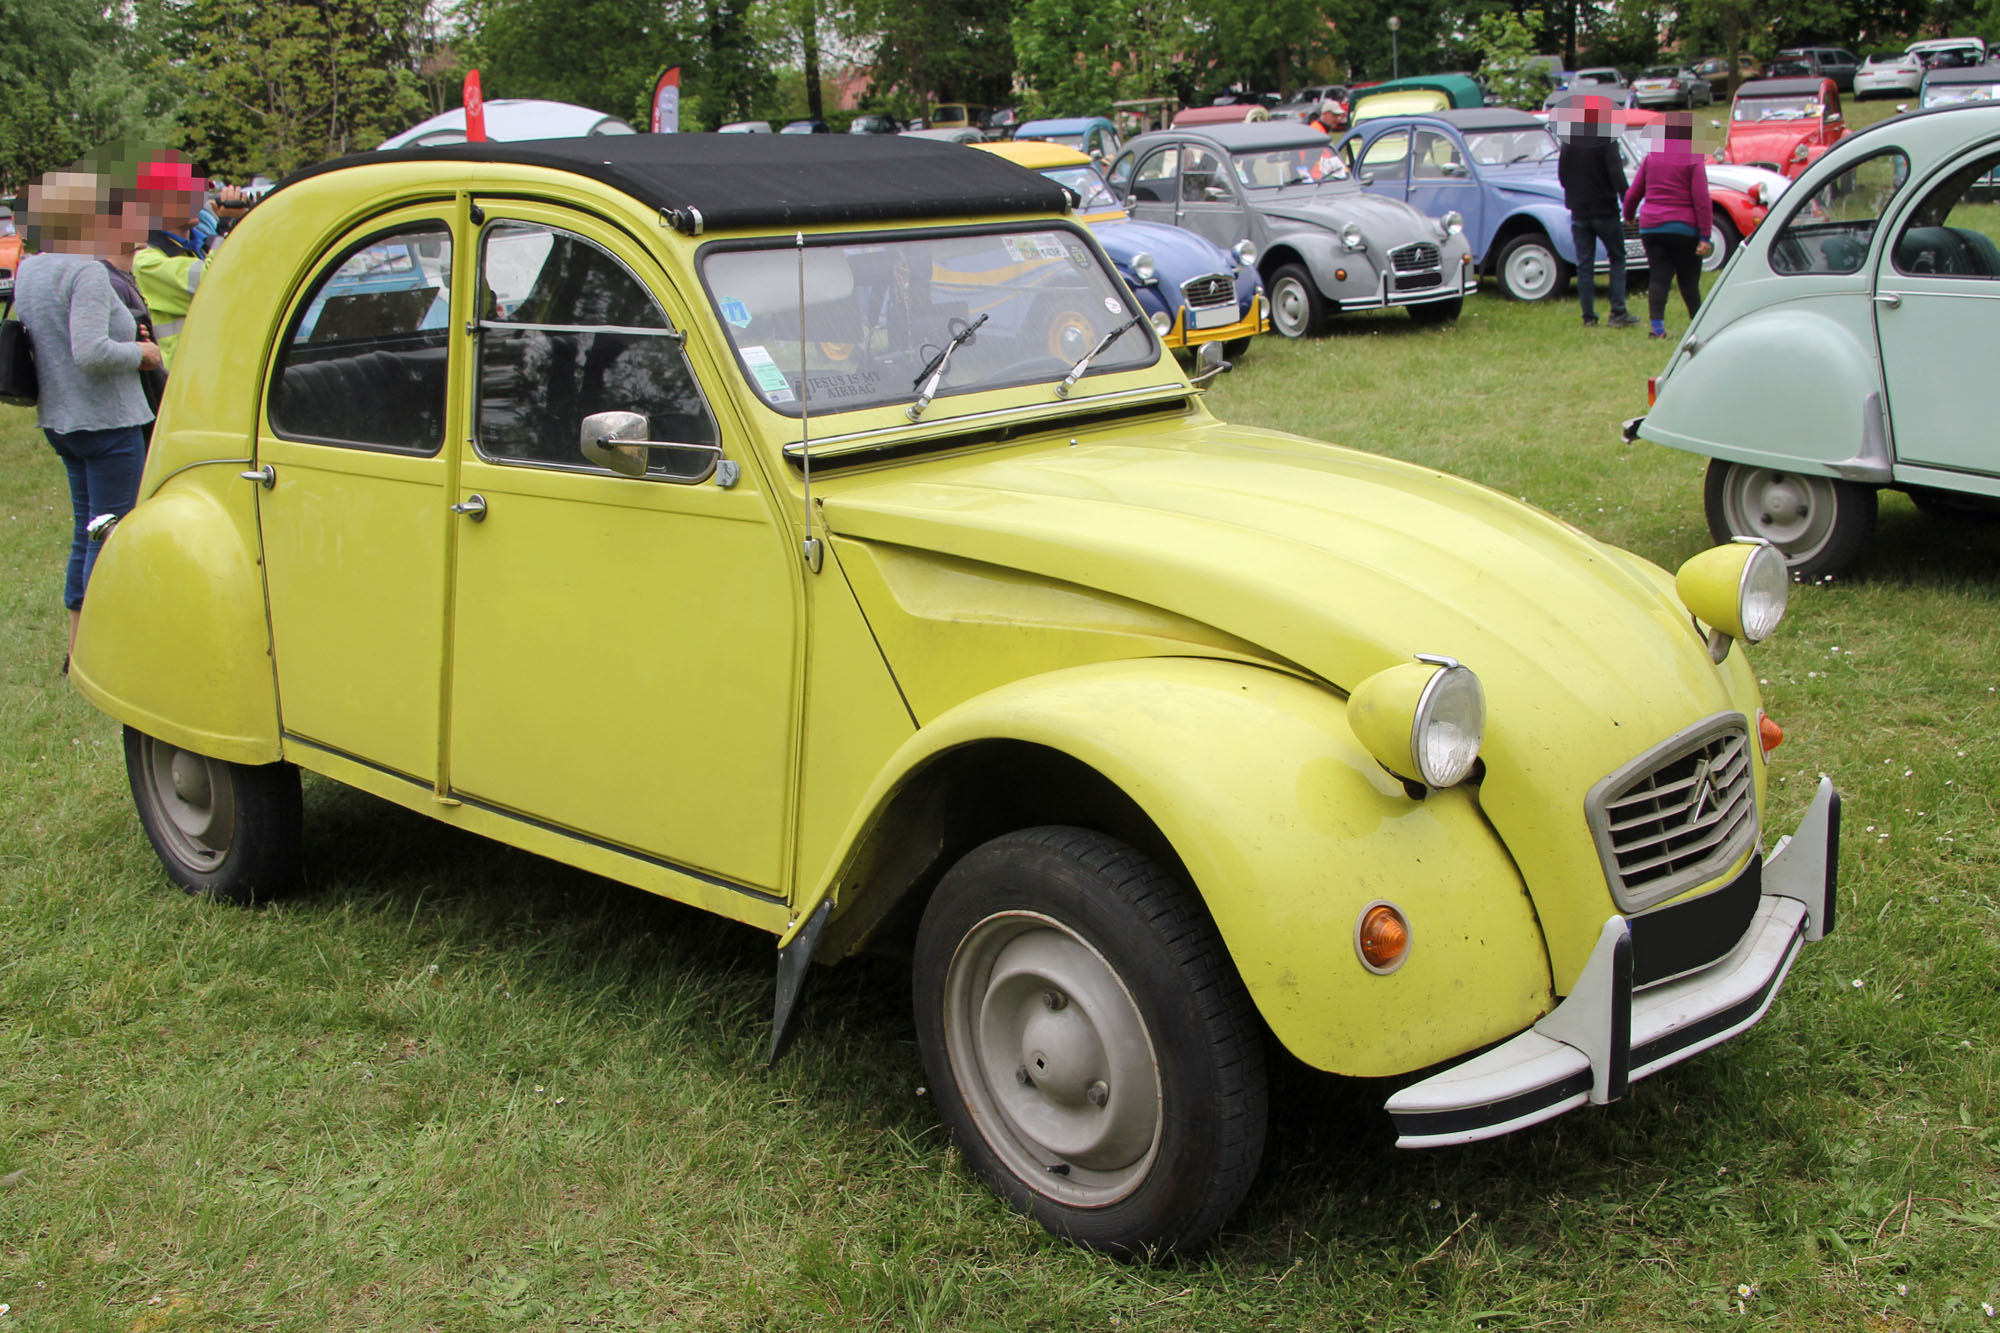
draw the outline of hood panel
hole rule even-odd
[[[824,510],[835,539],[924,552],[1085,588],[1213,631],[1148,627],[1159,640],[1249,646],[1272,661],[1295,663],[1344,692],[1372,673],[1423,652],[1455,656],[1478,672],[1488,695],[1487,772],[1479,799],[1534,889],[1560,982],[1579,969],[1611,902],[1583,814],[1584,794],[1603,776],[1686,726],[1732,706],[1730,690],[1675,600],[1667,574],[1529,507],[1447,475],[1287,435],[1197,421],[1139,434],[1131,429],[1096,441],[951,460],[829,484]],[[882,582],[856,588],[871,619],[908,614],[884,601]],[[937,626],[953,619],[933,604],[927,617]],[[922,667],[890,658],[899,675]]]
[[[1271,220],[1283,220],[1337,231],[1350,221],[1357,223],[1373,243],[1379,235],[1392,248],[1412,238],[1411,233],[1421,230],[1423,239],[1437,240],[1435,230],[1421,212],[1403,201],[1370,194],[1351,187],[1328,187],[1319,189],[1293,188],[1267,192],[1269,198],[1258,200],[1256,210]]]

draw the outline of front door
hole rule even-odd
[[[447,711],[449,789],[461,799],[521,815],[739,888],[784,893],[799,699],[800,561],[728,422],[713,410],[676,330],[687,325],[687,306],[636,244],[596,219],[548,207],[487,200],[475,261],[481,298],[470,419],[455,499],[460,506]],[[630,436],[685,448],[622,445],[587,456],[579,446],[586,419],[603,412],[638,413],[645,421]]]
[[[1365,189],[1370,193],[1401,201],[1407,198],[1411,131],[1407,128],[1394,128],[1384,132],[1366,144],[1354,168]]]
[[[1407,201],[1428,217],[1439,218],[1454,210],[1461,214],[1467,235],[1481,235],[1481,189],[1471,174],[1471,165],[1459,141],[1444,131],[1418,128],[1415,132],[1411,162]]]
[[[1212,149],[1196,144],[1188,144],[1182,153],[1180,226],[1199,234],[1225,250],[1249,235],[1249,226],[1228,157]]]
[[[439,758],[438,697],[445,628],[448,440],[463,436],[462,407],[450,401],[448,363],[454,280],[462,271],[446,206],[389,212],[349,234],[297,295],[270,363],[257,454],[271,485],[260,493],[259,511],[282,725],[286,734],[431,786]]]
[[[1964,157],[1929,189],[1898,223],[1897,234],[1878,259],[1875,310],[1897,462],[1990,476],[2000,473],[2000,443],[1995,440],[1990,399],[1980,388],[1992,372],[2000,337],[2000,188],[1993,173],[2000,168],[2000,146],[1990,142]]]

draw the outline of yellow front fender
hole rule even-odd
[[[239,763],[262,764],[280,759],[279,720],[250,486],[236,477],[239,460],[225,461],[171,482],[161,493],[141,502],[111,533],[94,569],[69,676],[80,693],[99,709],[120,721],[186,750]],[[218,485],[242,509],[233,515],[214,491]]]
[[[900,892],[869,883],[869,833],[904,789],[924,782],[927,768],[954,751],[995,741],[1023,742],[1059,752],[1097,772],[1133,801],[1177,854],[1211,914],[1249,992],[1276,1037],[1314,1067],[1351,1075],[1386,1075],[1420,1068],[1520,1031],[1554,1004],[1545,948],[1533,908],[1512,860],[1463,787],[1414,799],[1372,759],[1347,726],[1344,699],[1325,687],[1269,669],[1210,659],[1154,658],[1075,667],[1014,682],[956,706],[907,740],[877,779],[842,841],[846,860],[799,908],[787,945],[830,893],[840,914],[853,910],[874,892]],[[1364,968],[1353,942],[1358,915],[1377,899],[1393,902],[1409,919],[1413,943],[1405,965],[1385,976]]]

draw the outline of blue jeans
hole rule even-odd
[[[45,434],[67,469],[73,509],[73,533],[65,580],[64,598],[67,609],[81,610],[85,590],[101,544],[89,541],[86,530],[91,519],[105,513],[127,514],[135,503],[146,455],[143,428],[135,426],[114,429],[59,432],[45,429]]]
[[[1617,218],[1585,219],[1572,218],[1572,238],[1577,256],[1578,286],[1582,320],[1593,323],[1596,318],[1595,306],[1596,246],[1602,240],[1608,261],[1611,313],[1616,317],[1627,313],[1627,268],[1623,227]]]

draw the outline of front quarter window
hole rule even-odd
[[[1908,158],[1900,149],[1888,149],[1864,158],[1831,178],[1794,210],[1771,245],[1770,260],[1773,271],[1787,275],[1856,273],[1864,266],[1879,220],[1910,173]]]
[[[912,402],[925,393],[944,356],[944,372],[929,397],[1060,381],[1112,331],[1128,324],[1138,311],[1080,233],[1064,225],[924,235],[797,247],[787,243],[712,248],[700,261],[705,284],[749,386],[767,406],[797,416],[803,392],[814,414]],[[1159,355],[1152,331],[1143,318],[1129,326],[1089,364],[1086,375],[1150,366]]]

